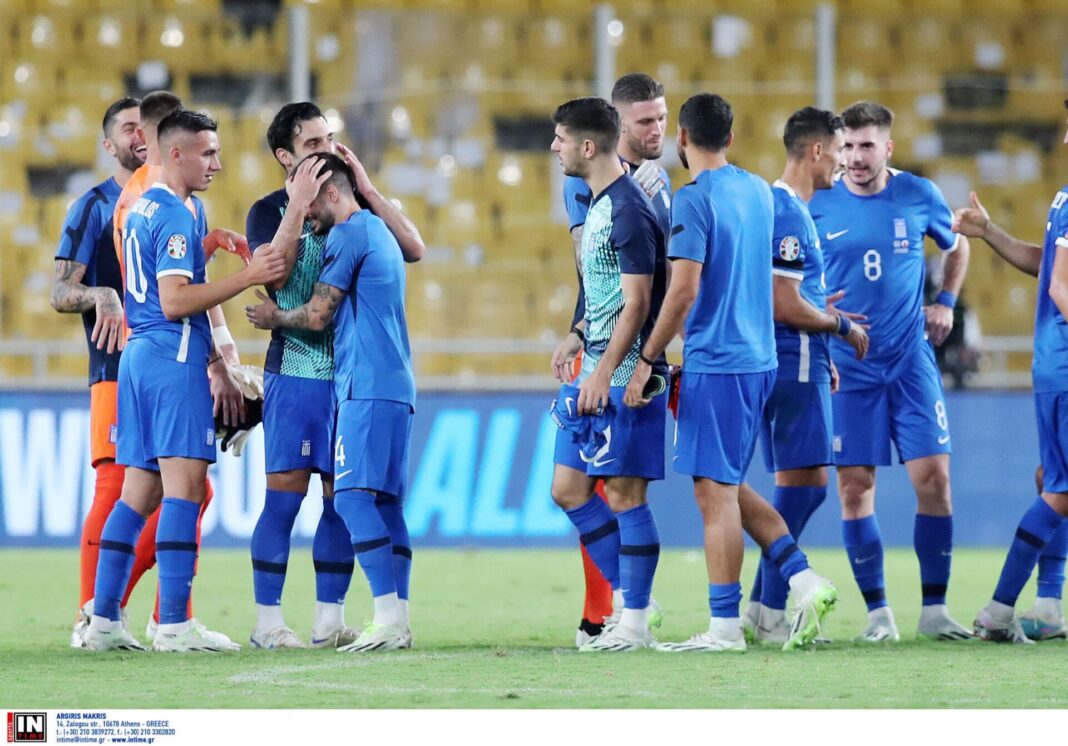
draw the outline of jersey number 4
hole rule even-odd
[[[148,285],[143,269],[139,242],[135,228],[125,232],[123,243],[123,251],[125,260],[126,288],[138,303],[144,303],[147,297]]]

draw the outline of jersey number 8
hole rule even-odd
[[[881,278],[882,273],[881,256],[877,250],[873,249],[869,249],[863,256],[863,265],[865,277],[870,281],[874,282]]]
[[[144,303],[147,296],[148,284],[144,274],[140,250],[140,246],[135,229],[131,229],[127,232],[123,242],[125,258],[127,289],[138,303]]]

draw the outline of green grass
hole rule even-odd
[[[951,644],[911,641],[919,610],[917,565],[911,550],[888,553],[889,596],[905,641],[891,647],[858,648],[847,641],[864,626],[865,612],[842,551],[811,551],[813,566],[839,583],[842,599],[824,629],[836,644],[795,654],[754,647],[744,654],[665,655],[650,651],[623,655],[580,655],[571,647],[581,605],[581,564],[576,551],[417,551],[412,604],[415,650],[381,655],[342,655],[330,650],[266,652],[248,649],[229,655],[92,654],[67,648],[76,597],[77,556],[73,550],[7,550],[0,550],[3,573],[0,579],[0,704],[18,708],[607,708],[971,708],[1068,707],[1068,689],[1041,675],[1068,667],[1068,645],[1058,641],[1024,648],[975,642]],[[194,592],[198,618],[244,643],[254,621],[249,560],[245,551],[205,550]],[[662,557],[654,594],[667,613],[658,639],[680,640],[708,626],[703,559],[698,552],[671,551]],[[956,554],[949,608],[966,626],[989,596],[1004,554],[1000,551],[961,550]],[[307,639],[314,597],[309,550],[296,550],[284,599],[287,621]],[[131,601],[131,630],[140,635],[149,612],[155,577],[150,573]],[[357,571],[348,608],[349,623],[360,622],[370,612],[366,585]],[[748,555],[743,579],[750,580],[756,555]],[[1029,607],[1032,591],[1027,589],[1020,604]]]

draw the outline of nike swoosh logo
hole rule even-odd
[[[938,442],[941,446],[942,445],[949,443],[950,439],[950,435],[943,435],[945,436],[941,436],[938,438]]]
[[[846,229],[841,231],[833,233],[829,232],[826,235],[826,240],[830,241],[835,239],[849,232],[850,229]]]
[[[324,643],[330,640],[332,638],[317,638],[311,637],[311,645],[316,645]]]
[[[942,554],[943,557],[952,557],[952,552],[950,551],[942,550],[941,554]]]
[[[877,555],[873,555],[868,557],[855,559],[854,562],[855,565],[861,565],[866,563],[872,560],[876,559]]]
[[[344,477],[351,473],[352,473],[353,469],[350,469],[335,475],[335,481],[339,480]]]
[[[573,406],[574,398],[568,397],[565,399],[565,403],[568,413],[568,417],[574,417]]]

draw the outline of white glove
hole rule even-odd
[[[255,366],[247,365],[241,365],[229,369],[232,376],[244,396],[250,399],[262,399],[263,393],[263,369]]]
[[[649,198],[653,198],[656,194],[660,192],[664,185],[661,168],[658,161],[654,160],[648,160],[636,169],[632,177],[638,182],[642,189]]]
[[[239,432],[229,443],[228,450],[233,456],[240,457],[244,447],[254,428],[254,427]]]

